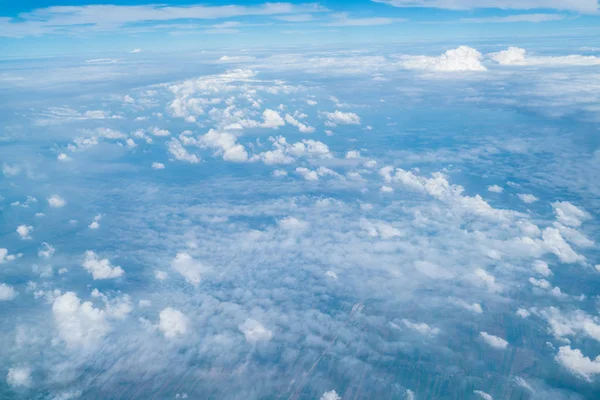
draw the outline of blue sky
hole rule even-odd
[[[477,38],[529,36],[594,36],[598,30],[597,0],[582,0],[567,2],[553,0],[509,1],[490,1],[479,2],[468,0],[452,1],[363,1],[327,1],[310,3],[294,1],[269,4],[257,1],[235,2],[175,2],[157,6],[142,2],[111,2],[111,6],[98,2],[10,2],[1,6],[0,43],[4,49],[3,56],[69,54],[85,51],[92,52],[123,51],[132,46],[153,51],[204,49],[226,46],[235,47],[255,47],[275,45],[313,44],[317,42],[324,44],[355,42],[413,42],[463,38]],[[59,7],[70,7],[67,12]]]

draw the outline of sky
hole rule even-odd
[[[313,399],[320,400],[363,399],[583,400],[599,398],[600,380],[600,48],[595,1],[511,0],[384,0],[309,3],[211,2],[196,4],[2,2],[0,22],[0,346],[0,399]]]
[[[3,58],[9,57],[108,52],[121,52],[133,47],[152,51],[197,50],[227,47],[236,48],[255,48],[263,46],[316,45],[344,43],[362,43],[385,42],[390,43],[431,41],[456,38],[509,38],[553,36],[583,36],[593,41],[598,33],[598,4],[596,0],[561,1],[557,0],[493,0],[417,1],[364,0],[309,2],[297,1],[270,3],[254,0],[235,3],[224,1],[197,3],[190,1],[154,4],[141,1],[116,1],[106,5],[101,2],[60,2],[32,1],[16,2],[4,1],[0,9],[0,44]]]

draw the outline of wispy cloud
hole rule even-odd
[[[518,15],[514,15],[502,17],[493,17],[471,18],[464,18],[460,19],[460,22],[467,23],[508,23],[529,22],[536,23],[553,21],[557,21],[565,19],[565,16],[560,14],[520,14]]]
[[[337,13],[333,15],[334,18],[334,22],[325,23],[324,26],[367,26],[388,25],[394,23],[407,21],[406,19],[398,18],[377,17],[361,18],[351,18],[348,13]]]
[[[373,2],[385,4],[396,7],[407,8],[413,7],[446,9],[455,10],[483,9],[487,8],[523,10],[538,9],[548,9],[567,10],[585,13],[596,13],[599,9],[597,0],[571,0],[567,1],[563,0],[372,0]]]

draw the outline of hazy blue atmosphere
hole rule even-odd
[[[388,399],[579,400],[600,398],[600,56],[600,18],[597,0],[384,0],[265,3],[257,1],[112,2],[47,1],[0,2],[0,378],[0,399],[305,399],[328,400]]]

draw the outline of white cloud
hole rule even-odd
[[[349,16],[349,13],[335,13],[333,15],[334,21],[323,24],[324,26],[339,27],[344,27],[351,26],[349,27],[366,26],[374,26],[387,25],[395,23],[408,21],[406,19],[400,18],[379,17],[357,18],[353,18]]]
[[[528,310],[521,308],[520,308],[516,311],[516,315],[520,316],[522,318],[526,318],[530,316],[531,314]]]
[[[88,250],[85,254],[85,258],[82,264],[82,267],[92,274],[94,280],[113,279],[120,277],[124,274],[124,270],[119,266],[112,266],[111,262],[107,259],[100,259],[97,254],[92,251]]]
[[[552,203],[552,206],[556,215],[558,221],[565,225],[573,227],[578,227],[585,221],[591,218],[590,214],[583,210],[566,201],[560,202],[561,201]]]
[[[140,48],[136,48],[128,52],[129,54],[140,53],[142,50]]]
[[[531,194],[518,194],[519,199],[525,203],[529,204],[532,203],[537,202],[539,199],[535,196]]]
[[[492,185],[487,187],[488,191],[496,193],[502,193],[504,189],[501,187],[497,185]]]
[[[277,129],[285,125],[285,121],[277,111],[270,109],[266,109],[262,115],[263,123],[257,121],[246,119],[241,120],[238,122],[240,126],[247,128],[256,128]]]
[[[414,264],[416,269],[422,274],[430,278],[435,279],[446,280],[454,278],[455,274],[450,270],[443,267],[437,264],[427,261],[416,261]]]
[[[590,382],[592,381],[592,376],[600,374],[600,354],[594,361],[584,355],[579,349],[573,349],[569,346],[561,346],[555,358],[556,361],[576,375],[580,376]]]
[[[194,164],[199,163],[201,160],[197,155],[188,153],[188,152],[183,146],[179,140],[174,138],[167,143],[167,148],[170,154],[176,159],[180,161],[183,161]]]
[[[592,56],[573,55],[561,56],[526,56],[527,51],[524,49],[516,47],[509,47],[508,49],[495,53],[488,54],[493,60],[502,65],[535,66],[551,67],[556,66],[587,66],[600,65],[600,57]]]
[[[155,136],[159,137],[163,137],[170,136],[171,132],[165,129],[160,129],[156,127],[154,127],[150,129],[150,132]]]
[[[489,334],[486,332],[480,332],[480,335],[484,341],[486,343],[492,347],[498,349],[506,349],[508,345],[508,342],[502,338],[499,337],[494,335]]]
[[[526,22],[537,23],[553,21],[557,21],[565,19],[565,15],[555,14],[520,14],[516,15],[513,15],[501,17],[491,17],[469,18],[461,18],[459,22],[470,23],[511,23]]]
[[[244,162],[248,160],[248,154],[244,146],[238,143],[236,135],[228,132],[221,132],[210,128],[209,132],[204,135],[199,137],[199,142],[201,146],[211,148],[217,150],[217,154],[222,155],[223,159],[227,161],[238,162]]]
[[[171,263],[171,267],[177,272],[183,276],[187,282],[193,285],[197,286],[202,279],[203,275],[206,271],[207,267],[187,253],[181,252],[183,253],[178,253]]]
[[[357,114],[349,112],[344,112],[337,110],[333,112],[326,112],[322,113],[326,118],[327,120],[325,124],[330,127],[334,127],[338,125],[358,125],[361,123],[361,119]]]
[[[164,271],[156,270],[155,273],[155,278],[161,281],[162,281],[168,278],[168,274]]]
[[[559,230],[554,228],[546,228],[542,234],[544,247],[557,256],[562,262],[569,263],[581,262],[585,261],[585,257],[575,252],[563,238]]]
[[[31,238],[30,233],[35,229],[31,226],[25,225],[19,225],[16,230],[22,240],[30,240]]]
[[[532,267],[535,272],[545,277],[551,276],[552,272],[547,263],[541,260],[537,260],[533,262]]]
[[[272,144],[275,150],[266,151],[253,156],[252,160],[259,160],[268,165],[279,164],[289,164],[299,157],[316,158],[332,158],[328,146],[322,142],[313,140],[304,140],[292,144],[288,143],[285,137],[280,136],[278,137],[270,137],[269,140]]]
[[[60,208],[66,206],[66,202],[61,196],[57,195],[51,195],[47,200],[50,206],[51,207],[56,208]]]
[[[166,338],[171,339],[188,334],[190,322],[187,316],[180,311],[169,307],[167,307],[161,311],[159,317],[160,319],[158,327],[163,333]]]
[[[16,257],[17,256],[10,254],[9,256],[8,251],[8,249],[4,248],[0,248],[0,264],[2,264],[7,261],[13,261]]]
[[[158,170],[165,169],[165,165],[163,163],[157,162],[153,162],[151,166],[153,169]]]
[[[304,167],[299,167],[294,171],[308,181],[315,181],[319,180],[319,177],[316,171],[313,171],[308,169]]]
[[[70,347],[85,347],[93,345],[100,341],[111,329],[107,319],[106,311],[94,307],[92,303],[88,301],[82,303],[74,292],[68,292],[55,298],[53,304],[52,308],[55,324],[59,337]]]
[[[49,243],[43,242],[42,242],[40,247],[38,251],[38,257],[43,258],[49,259],[53,256],[55,252],[55,248],[51,245]]]
[[[559,0],[372,0],[372,1],[389,5],[396,7],[420,7],[435,8],[455,10],[465,10],[487,8],[509,9],[519,10],[542,9],[550,9],[567,10],[588,13],[595,13],[598,9],[598,4],[596,0],[573,0],[569,1]]]
[[[493,397],[487,393],[479,390],[474,390],[474,394],[477,394],[481,399],[486,400],[493,400]]]
[[[87,226],[91,229],[96,230],[94,229],[99,229],[100,225],[100,223],[99,223],[102,218],[102,215],[97,215],[93,218],[95,219]]]
[[[63,162],[71,161],[72,160],[68,155],[64,153],[61,153],[57,156],[57,160]]]
[[[128,136],[127,135],[119,131],[108,128],[97,128],[95,132],[99,134],[98,135],[107,139],[124,139]]]
[[[348,151],[345,156],[346,159],[357,159],[361,157],[360,152],[355,150],[350,150],[352,151]]]
[[[337,393],[335,390],[331,390],[331,391],[326,392],[321,396],[320,400],[340,400],[342,399]]]
[[[3,174],[7,177],[10,177],[18,175],[21,172],[21,168],[17,165],[12,165],[5,163],[4,162],[2,170]]]
[[[32,381],[31,376],[31,372],[30,368],[26,367],[13,367],[9,368],[6,380],[9,385],[15,387],[21,387],[19,386],[27,387],[31,385]]]
[[[258,321],[254,319],[248,318],[243,324],[239,325],[239,329],[244,335],[248,343],[255,343],[261,341],[269,341],[273,336],[272,331],[266,328]]]
[[[14,299],[17,296],[18,292],[11,286],[4,283],[0,283],[0,301],[6,301]]]
[[[484,71],[488,69],[481,63],[483,56],[479,51],[467,46],[461,46],[457,48],[450,50],[439,56],[413,56],[405,55],[400,57],[399,66],[406,69],[426,70],[444,72],[473,71]]]
[[[291,125],[297,127],[300,132],[303,133],[313,133],[315,130],[315,128],[302,123],[289,114],[286,114],[285,119],[286,122]]]
[[[408,328],[413,330],[424,336],[434,336],[438,334],[439,334],[440,330],[439,328],[434,328],[425,323],[414,323],[406,319],[402,319],[403,324]]]

